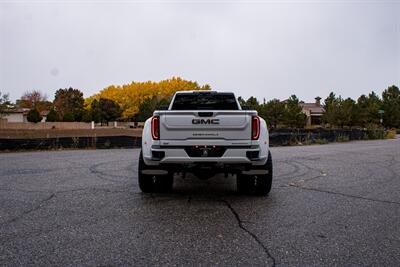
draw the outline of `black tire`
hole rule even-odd
[[[237,189],[239,193],[244,194],[252,194],[261,196],[266,195],[271,191],[273,175],[273,170],[272,157],[270,151],[268,154],[268,159],[265,165],[261,166],[256,169],[264,169],[268,170],[268,173],[264,175],[249,175],[237,174]]]
[[[138,165],[138,180],[139,188],[140,188],[142,192],[146,193],[163,192],[168,192],[172,191],[173,185],[173,174],[171,173],[166,174],[168,175],[147,175],[142,173],[142,170],[146,170],[148,166],[145,163],[143,159],[142,151],[140,151],[140,153]]]
[[[254,190],[256,195],[267,195],[271,191],[273,175],[273,168],[272,157],[270,151],[269,151],[268,155],[268,159],[264,167],[269,172],[267,173],[268,174],[255,176],[256,181],[255,184],[255,190]]]

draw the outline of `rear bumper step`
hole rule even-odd
[[[265,175],[269,173],[269,171],[267,170],[258,169],[254,169],[254,170],[243,171],[242,174],[247,175]]]
[[[160,170],[156,169],[152,170],[150,169],[146,169],[148,170],[142,170],[141,173],[147,175],[167,175],[168,173],[168,171],[166,170]]]

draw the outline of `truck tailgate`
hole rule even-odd
[[[160,115],[160,136],[161,140],[176,140],[199,139],[214,139],[237,140],[249,140],[251,137],[251,120],[252,116],[257,115],[255,111],[240,110],[234,111],[211,111],[203,110],[199,111],[156,111],[154,115]]]

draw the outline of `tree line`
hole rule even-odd
[[[153,111],[163,105],[168,105],[174,93],[181,90],[208,90],[212,88],[207,84],[203,85],[177,77],[158,82],[133,82],[129,84],[118,86],[112,85],[85,99],[81,91],[73,88],[58,89],[55,93],[53,101],[48,101],[46,96],[37,90],[25,92],[15,104],[10,102],[7,95],[0,93],[0,115],[12,107],[29,108],[28,121],[37,122],[42,120],[41,111],[49,111],[46,121],[81,121],[88,122],[93,121],[103,123],[116,120],[127,121],[144,121],[152,115]],[[380,96],[373,92],[366,95],[362,95],[356,100],[349,98],[344,99],[332,92],[323,100],[322,107],[325,111],[322,117],[322,124],[331,127],[358,127],[383,126],[389,128],[400,128],[400,89],[394,85],[384,90]],[[259,115],[265,119],[271,128],[283,127],[302,128],[306,125],[306,116],[302,111],[297,95],[293,95],[283,101],[276,99],[260,102],[257,98],[251,97],[246,100],[241,97],[237,98],[241,105],[258,111]]]
[[[0,95],[0,115],[13,108],[25,108],[29,109],[27,116],[28,121],[33,122],[38,122],[42,120],[42,111],[49,111],[46,117],[46,121],[51,122],[61,121],[68,122],[77,121],[102,123],[106,123],[117,120],[124,121],[143,121],[152,115],[153,111],[163,104],[168,104],[171,98],[176,91],[185,90],[211,90],[209,85],[200,85],[196,82],[183,79],[179,77],[173,77],[173,78],[156,82],[133,82],[129,84],[118,86],[112,85],[85,99],[82,92],[78,89],[70,88],[60,89],[55,92],[54,101],[48,101],[46,96],[38,90],[28,91],[23,94],[20,99],[13,103],[9,102],[8,95]]]
[[[324,103],[320,106],[325,110],[322,119],[322,125],[332,127],[370,127],[383,126],[387,128],[400,128],[400,91],[398,87],[394,85],[384,90],[381,97],[380,97],[373,91],[367,95],[363,94],[356,101],[350,98],[344,99],[332,92],[325,98]],[[279,127],[302,128],[306,125],[306,116],[302,111],[299,100],[296,95],[293,95],[283,102],[276,98],[260,104],[258,100],[253,96],[246,100],[239,97],[239,101],[241,105],[245,105],[252,109],[257,110],[260,116],[266,120],[270,127],[275,128]]]

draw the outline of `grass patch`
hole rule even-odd
[[[317,138],[315,141],[315,143],[320,145],[325,144],[329,143],[328,142],[328,140],[324,138]]]
[[[387,130],[386,133],[386,139],[396,139],[396,135],[397,133],[395,129],[389,129],[391,130]]]
[[[349,136],[345,135],[339,135],[336,139],[337,142],[348,142],[350,140]]]

